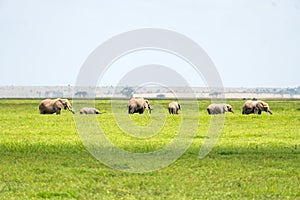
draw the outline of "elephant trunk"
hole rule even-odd
[[[75,114],[75,113],[74,109],[68,109],[73,113],[71,114]]]
[[[149,110],[150,115],[151,113],[153,109],[153,107],[152,109],[150,106],[148,108]]]
[[[73,114],[75,114],[75,110],[70,106],[67,107],[69,111],[70,110]]]
[[[273,114],[271,110],[269,109],[268,108],[267,112],[272,115]]]

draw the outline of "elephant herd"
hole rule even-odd
[[[270,114],[273,114],[269,107],[269,105],[263,101],[257,100],[256,101],[252,100],[247,100],[243,105],[242,110],[242,114],[259,114],[259,115],[264,111]],[[229,104],[210,104],[207,108],[207,109],[208,114],[223,114],[226,112],[230,112],[234,113],[234,111],[231,105]]]
[[[131,98],[128,103],[128,114],[132,114],[137,113],[141,114],[143,113],[145,109],[149,109],[150,114],[153,109],[150,105],[149,100],[145,99],[141,97],[137,97],[139,98]],[[169,113],[172,114],[178,114],[178,112],[180,109],[180,104],[179,104],[176,102],[171,102],[168,106]]]
[[[62,99],[58,98],[53,100],[49,99],[44,99],[39,105],[40,114],[54,114],[52,113],[60,114],[62,109],[66,109],[70,110],[74,115],[75,112],[69,101],[66,99]],[[257,100],[258,101],[251,100],[247,100],[243,105],[242,110],[242,114],[257,114],[261,115],[262,111],[272,114],[268,104],[263,101]],[[136,113],[143,114],[145,109],[149,109],[150,114],[153,109],[150,105],[150,101],[141,97],[136,98],[131,98],[128,102],[127,109],[128,107],[128,114],[132,114]],[[207,107],[207,111],[209,115],[221,114],[225,114],[225,112],[230,112],[234,113],[233,107],[229,104],[211,104]],[[181,107],[179,103],[175,102],[168,103],[168,110],[170,114],[178,114]],[[80,114],[101,114],[101,112],[95,108],[83,107],[85,108],[80,109]]]

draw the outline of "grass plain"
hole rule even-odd
[[[221,135],[211,152],[204,159],[198,159],[199,150],[206,136],[211,117],[206,112],[206,108],[210,101],[206,100],[199,100],[200,113],[199,118],[199,126],[189,149],[176,161],[165,168],[156,171],[145,173],[129,173],[115,170],[106,166],[93,157],[85,148],[77,133],[72,113],[64,110],[61,115],[40,115],[38,111],[39,99],[1,99],[0,107],[0,199],[300,199],[300,190],[299,186],[300,178],[300,100],[267,100],[274,114],[250,115],[241,115],[242,100],[228,100],[235,110],[235,114],[227,113]],[[104,113],[96,117],[108,137],[121,148],[136,152],[148,152],[161,148],[172,139],[178,128],[181,114],[177,116],[169,116],[165,108],[166,123],[164,127],[158,132],[157,136],[138,140],[126,135],[116,126],[112,112],[110,100],[96,100],[96,107]],[[131,119],[141,125],[147,125],[149,121],[149,113],[142,115],[135,114]],[[170,100],[154,100],[150,103],[166,108]],[[125,99],[123,109],[118,112],[127,112]]]

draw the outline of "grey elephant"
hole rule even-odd
[[[210,104],[207,108],[207,109],[208,114],[224,114],[226,112],[230,112],[234,113],[234,111],[231,105],[229,104]]]
[[[55,99],[48,99],[42,100],[40,104],[39,105],[40,114],[51,114],[56,113],[57,115],[60,114],[61,110],[62,109],[66,109],[70,110],[74,115],[75,113],[75,112],[70,103],[67,99],[62,99],[59,98]]]
[[[134,97],[136,98],[131,98],[128,102],[128,113],[131,114],[137,113],[142,114],[143,114],[145,109],[149,109],[150,114],[152,109],[153,110],[150,105],[149,101],[148,100],[143,98],[144,97]]]
[[[81,109],[80,110],[80,114],[101,114],[101,112],[95,108],[85,107]]]
[[[168,109],[169,113],[172,114],[178,114],[178,112],[181,108],[179,103],[175,102],[171,102],[170,104],[169,102]]]
[[[263,101],[257,100],[258,101],[251,100],[247,100],[244,104],[242,110],[242,114],[251,114],[251,113],[255,114],[259,114],[259,115],[264,111],[270,114],[273,114],[269,107],[269,105]]]

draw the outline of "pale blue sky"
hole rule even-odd
[[[0,85],[74,85],[81,66],[91,52],[103,42],[114,36],[127,31],[143,28],[162,28],[178,32],[185,35],[196,42],[205,50],[217,67],[225,87],[293,87],[300,86],[300,0],[170,0],[126,0],[96,1],[56,0],[49,1],[37,0],[0,0]],[[103,84],[115,84],[122,75],[113,72],[119,67],[114,67],[106,73],[107,80],[102,80]],[[133,56],[125,59],[129,70],[131,65],[141,64],[148,65],[151,59],[142,59],[138,60],[140,56]],[[191,84],[200,85],[202,81],[193,76],[191,71],[190,78]],[[171,66],[176,59],[165,61]],[[164,62],[162,56],[155,62]],[[188,70],[184,70],[185,76],[189,76]]]

